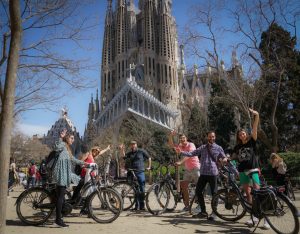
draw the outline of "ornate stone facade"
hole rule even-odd
[[[56,141],[58,140],[60,131],[64,129],[65,128],[68,132],[72,132],[74,135],[75,139],[73,145],[72,144],[73,154],[77,157],[80,152],[80,148],[81,140],[79,134],[76,130],[76,128],[68,116],[67,108],[63,108],[61,113],[61,117],[57,120],[48,132],[46,136],[42,139],[42,143],[47,145],[50,149],[52,149]]]
[[[132,97],[139,96],[139,103],[147,101],[150,96],[168,108],[169,108],[168,115],[172,117],[167,125],[170,129],[173,121],[173,127],[179,128],[190,117],[188,111],[196,100],[202,108],[207,111],[211,87],[210,83],[213,72],[209,66],[203,73],[199,73],[196,66],[192,72],[187,72],[184,60],[184,50],[183,46],[178,47],[176,23],[175,19],[172,15],[172,0],[139,0],[137,10],[133,0],[119,0],[115,1],[115,8],[112,0],[107,0],[107,7],[104,30],[104,35],[102,53],[101,76],[101,96],[99,101],[98,90],[95,100],[92,98],[89,107],[88,115],[89,117],[84,137],[88,141],[98,135],[101,127],[98,126],[107,125],[111,118],[116,119],[117,108],[126,109],[130,109],[130,103],[123,102],[119,100],[121,104],[115,106],[110,102],[117,103],[115,98],[128,82],[135,83],[145,91],[142,98],[139,93],[133,93]],[[138,114],[147,119],[144,108],[138,108]]]

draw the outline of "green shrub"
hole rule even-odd
[[[298,152],[285,152],[283,153],[279,153],[280,157],[282,157],[287,166],[288,172],[291,176],[292,177],[299,177],[300,175],[300,153]]]

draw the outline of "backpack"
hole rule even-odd
[[[31,177],[36,174],[36,166],[35,165],[31,165],[29,169],[29,174]]]
[[[56,151],[54,150],[50,152],[45,161],[46,173],[48,177],[48,179],[51,183],[52,179],[52,176],[53,170],[59,157],[60,153],[60,151]]]
[[[39,171],[42,176],[46,175],[47,174],[47,170],[45,162],[44,164],[43,162],[40,166],[40,167]]]

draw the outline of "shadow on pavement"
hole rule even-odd
[[[29,226],[25,224],[19,220],[6,220],[6,225],[9,226]]]
[[[189,217],[177,216],[163,216],[161,222],[165,223],[167,225],[172,224],[170,225],[176,226],[182,224],[191,224],[195,225],[196,231],[195,229],[195,233],[210,233],[211,231],[219,233],[243,233],[248,234],[252,233],[253,230],[246,226],[240,223],[235,222],[213,221],[205,220],[201,219],[197,219]],[[201,226],[206,228],[202,228],[205,230],[201,230]],[[177,226],[180,228],[184,228],[184,226],[180,227],[181,226]],[[217,229],[215,231],[214,227],[219,228]],[[209,231],[204,231],[208,229],[209,227]],[[222,228],[222,230],[217,230],[220,228]],[[161,225],[165,225],[163,224],[158,224]]]

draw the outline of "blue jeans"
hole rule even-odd
[[[36,179],[35,177],[28,177],[27,184],[27,189],[31,188],[30,187],[31,184],[31,187],[35,187]]]
[[[137,176],[137,181],[139,185],[139,193],[137,195],[135,208],[140,209],[144,209],[145,207],[145,201],[144,203],[145,197],[145,175],[144,171],[140,171],[142,172],[135,172],[136,178]],[[132,179],[131,174],[129,178]]]

